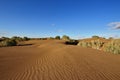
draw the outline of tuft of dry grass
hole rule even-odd
[[[101,49],[102,45],[103,47],[104,42],[100,41],[102,40],[96,39],[98,40],[85,41],[84,40],[79,42],[78,45],[83,47],[87,47],[97,49]]]
[[[96,49],[106,51],[104,52],[109,52],[115,54],[120,54],[120,39],[104,40],[98,39],[94,40],[96,39],[91,40],[93,39],[86,40],[88,39],[80,41],[79,41],[78,45],[84,47]]]
[[[103,48],[104,51],[113,53],[114,54],[120,54],[120,39],[115,39],[117,40],[112,40],[104,45]]]

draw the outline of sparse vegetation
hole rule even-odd
[[[54,40],[54,37],[50,37],[48,38],[46,39],[48,40]]]
[[[78,44],[79,46],[92,48],[97,49],[101,49],[104,43],[105,42],[103,42],[98,39],[97,40],[85,41],[80,41]]]
[[[101,37],[95,35],[91,37],[93,38],[97,38],[97,39]]]
[[[15,46],[19,45],[19,42],[24,41],[26,41],[30,39],[26,37],[23,37],[25,38],[15,36],[11,38],[4,37],[0,38],[0,47]]]
[[[18,43],[14,40],[11,39],[7,40],[0,42],[0,47],[4,47],[11,46],[16,46],[17,44]]]
[[[99,49],[99,51],[102,47],[104,43],[105,42],[103,42],[98,39],[99,40],[95,40],[91,41],[92,45],[92,48],[97,49]]]
[[[1,41],[8,40],[10,38],[6,37],[1,37]]]
[[[89,47],[88,44],[88,42],[82,41],[81,40],[78,44],[79,46],[84,47]]]
[[[24,41],[24,39],[20,37],[15,36],[10,39],[17,41],[15,42],[18,42]]]
[[[26,41],[30,40],[30,38],[26,37],[24,37],[23,40]]]
[[[105,45],[104,44],[103,50],[107,52],[110,52],[114,54],[120,54],[120,39],[116,40],[113,40],[109,42]]]
[[[65,44],[73,45],[77,45],[78,44],[78,40],[68,40],[70,41],[66,41]]]
[[[101,50],[115,54],[120,54],[120,39],[114,39],[111,37],[108,39],[103,38],[98,36],[92,36],[92,38],[84,39],[79,41],[77,40],[70,39],[69,36],[63,35],[62,40],[65,40],[65,44],[72,45],[77,45],[83,47],[96,49]],[[31,39],[34,40],[56,40],[54,39],[60,40],[60,36],[56,36],[55,38],[51,37],[47,38],[34,38],[22,37],[24,38],[15,36],[11,38],[5,37],[1,37],[0,40],[0,47],[14,46],[21,45],[20,42],[25,41],[27,41]]]
[[[104,42],[104,41],[99,39],[87,41],[81,40],[83,41],[79,41],[78,45],[82,47],[92,48],[105,51],[105,52],[109,52],[115,54],[120,54],[120,39],[112,39],[114,38],[110,39],[106,42]]]
[[[62,40],[70,40],[70,37],[66,35],[63,35]]]
[[[60,36],[56,36],[55,39],[60,40]]]
[[[109,37],[109,39],[115,39],[113,37]]]

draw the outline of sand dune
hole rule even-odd
[[[120,55],[116,55],[110,54],[100,51],[92,49],[87,48],[83,48],[78,46],[65,45],[64,46],[63,41],[47,40],[39,41],[29,41],[25,43],[35,43],[32,45],[28,46],[24,46],[10,47],[0,48],[0,80],[120,80]]]

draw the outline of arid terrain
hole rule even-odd
[[[33,44],[31,45],[22,46],[4,47],[0,48],[0,80],[120,80],[120,55],[110,54],[106,53],[102,51],[89,48],[83,48],[79,46],[67,45],[64,44],[64,41],[58,40],[33,40],[31,41],[27,41],[26,44]]]

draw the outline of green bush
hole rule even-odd
[[[19,44],[19,42],[24,41],[30,40],[30,38],[26,37],[24,37],[24,38],[15,36],[11,38],[4,37],[0,38],[0,47],[11,46],[15,46]]]
[[[15,42],[27,41],[31,39],[27,37],[22,37],[24,38],[15,36],[10,39],[17,41]]]
[[[54,38],[60,40],[60,36],[57,36]]]
[[[30,40],[30,38],[26,37],[24,37],[23,40],[26,41]]]
[[[12,40],[16,40],[14,41],[18,42],[24,41],[23,38],[15,36],[10,39]]]
[[[8,39],[10,40],[7,40],[0,42],[0,47],[4,47],[11,46],[16,46],[17,44],[18,43],[14,40]]]
[[[115,39],[113,37],[109,37],[110,40]]]
[[[46,39],[48,40],[54,40],[54,37],[50,37],[48,38]]]
[[[62,39],[65,40],[70,40],[69,36],[63,35]]]
[[[68,40],[70,41],[66,41],[65,44],[73,45],[77,45],[78,44],[78,40]]]
[[[1,41],[8,40],[10,39],[7,37],[1,37],[0,41],[1,39]]]
[[[95,35],[93,36],[92,37],[92,38],[96,38],[97,39],[101,37]]]
[[[0,42],[3,41],[0,37]]]

